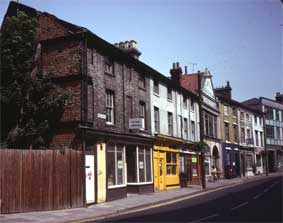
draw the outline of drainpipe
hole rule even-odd
[[[198,92],[199,98],[198,102],[199,106],[199,112],[200,130],[200,142],[203,143],[204,141],[204,133],[203,116],[203,108],[202,110],[203,100],[201,86],[201,76],[202,75],[198,74]],[[203,150],[201,152],[201,174],[202,188],[204,189],[206,188],[206,184],[205,167],[205,154]]]
[[[86,104],[87,89],[86,85],[87,79],[87,35],[84,31],[82,34],[82,45],[83,43],[82,50],[82,55],[81,67],[82,71],[81,90],[81,123],[84,127],[87,119],[86,114],[86,110],[87,102]],[[85,154],[86,140],[86,136],[85,129],[82,129],[82,166],[83,166],[82,170],[82,174],[83,194],[83,206],[87,208],[86,199],[86,191],[85,172]]]

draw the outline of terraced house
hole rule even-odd
[[[268,155],[267,166],[268,164],[268,171],[271,172],[282,171],[283,169],[283,110],[283,94],[277,91],[275,98],[275,100],[263,97],[257,98],[253,98],[243,102],[245,104],[250,107],[258,110],[264,113],[265,122],[264,120],[266,138],[266,144]]]
[[[159,190],[175,188],[192,184],[200,184],[200,162],[199,155],[194,150],[194,143],[199,140],[199,118],[198,97],[189,91],[181,87],[181,80],[182,70],[178,63],[173,63],[173,67],[170,71],[171,79],[161,76],[153,76],[151,79],[151,109],[152,133],[155,137],[153,157],[154,157],[154,186],[156,190]]]
[[[221,122],[221,135],[223,158],[223,163],[224,175],[226,178],[230,178],[248,175],[253,175],[256,173],[263,173],[264,160],[262,154],[264,149],[263,118],[261,112],[257,111],[246,106],[239,102],[232,99],[232,89],[228,80],[226,86],[214,89],[219,101],[220,118]]]
[[[206,153],[205,164],[205,172],[207,176],[211,176],[211,172],[212,166],[215,166],[222,177],[223,173],[222,162],[222,155],[220,139],[220,126],[219,109],[217,99],[214,93],[214,89],[212,80],[212,76],[207,68],[204,72],[200,72],[191,74],[185,73],[181,78],[181,82],[183,87],[199,95],[202,102],[202,106],[200,114],[203,119],[203,134],[204,142],[208,144],[209,148],[209,152]]]

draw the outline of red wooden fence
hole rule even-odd
[[[5,149],[0,149],[0,213],[10,213],[36,211],[60,209],[79,207],[83,207],[83,201],[82,152],[68,149],[62,150],[27,150]]]

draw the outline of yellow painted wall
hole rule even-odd
[[[100,144],[97,144],[97,194],[97,203],[101,203],[106,201],[106,144],[104,143]]]

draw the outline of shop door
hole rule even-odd
[[[164,190],[166,188],[165,175],[165,153],[163,152],[156,155],[154,157],[154,184],[155,190]]]
[[[95,201],[95,185],[94,176],[95,178],[94,169],[94,155],[85,155],[85,174],[86,174],[85,178],[86,184],[85,182],[86,192],[86,203],[94,203]]]
[[[190,183],[192,180],[192,165],[191,158],[187,158],[186,161],[186,173],[187,179]]]

